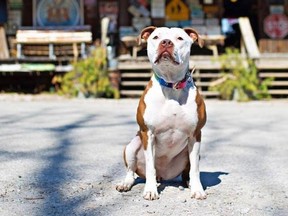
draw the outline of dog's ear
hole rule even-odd
[[[184,30],[193,40],[193,42],[197,41],[200,47],[203,47],[204,43],[203,39],[201,39],[199,35],[195,29],[191,28],[184,28]]]
[[[142,40],[142,39],[147,40],[148,38],[151,34],[156,28],[157,27],[151,26],[144,28],[141,32],[139,36],[137,37],[137,41],[138,45],[140,45]]]

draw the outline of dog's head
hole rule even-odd
[[[199,36],[196,30],[189,28],[173,28],[161,27],[157,28],[153,26],[151,26],[142,30],[138,38],[139,45],[143,39],[147,41],[147,51],[149,59],[155,72],[162,77],[168,82],[172,82],[182,77],[183,79],[183,74],[178,72],[186,73],[188,69],[191,45],[195,42],[198,42],[199,46],[203,47],[203,40]]]

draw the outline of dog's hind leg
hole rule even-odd
[[[182,183],[184,187],[189,187],[189,177],[190,167],[190,163],[188,162],[185,169],[183,171],[181,176],[182,178]]]
[[[137,154],[139,151],[141,147],[141,140],[139,136],[137,134],[125,148],[124,151],[124,161],[127,168],[127,171],[125,179],[120,183],[116,185],[116,190],[118,190],[120,192],[125,192],[130,190],[133,185],[135,181],[135,179],[134,175],[137,169]]]

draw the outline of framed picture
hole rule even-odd
[[[45,27],[52,26],[72,26],[83,25],[83,0],[33,0],[33,26],[41,26]]]

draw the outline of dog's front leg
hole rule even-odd
[[[190,140],[189,145],[189,154],[190,166],[190,170],[189,174],[190,180],[189,184],[191,192],[191,198],[202,199],[206,199],[206,194],[204,190],[203,189],[200,179],[199,165],[200,145],[200,141],[196,141],[193,137],[193,140]]]
[[[144,150],[146,166],[146,182],[144,190],[143,197],[148,200],[154,200],[159,199],[159,197],[157,189],[156,172],[155,165],[155,138],[152,132],[149,130],[147,133],[147,145],[145,150]]]

